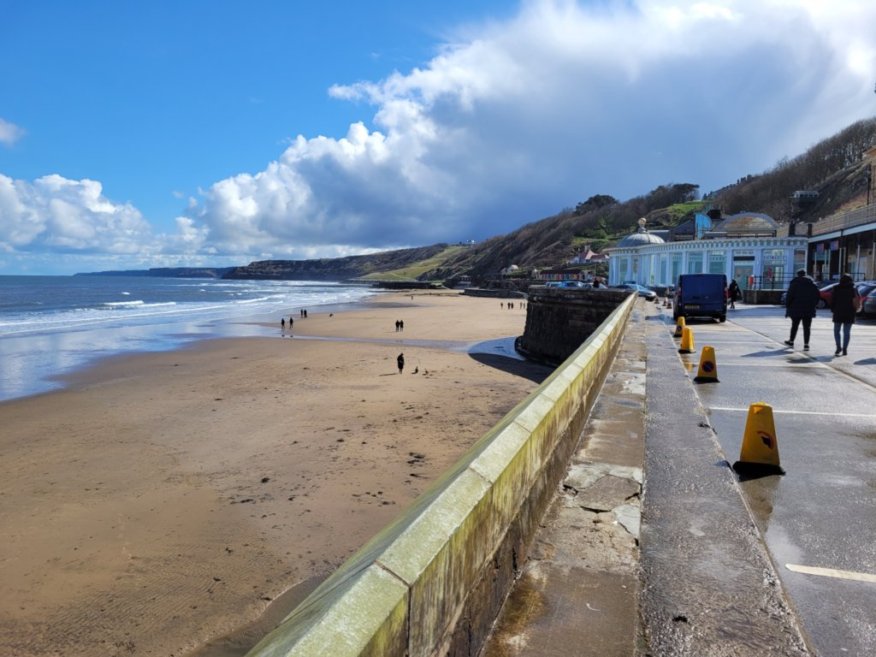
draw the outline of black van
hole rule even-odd
[[[726,322],[727,304],[727,277],[723,274],[688,274],[679,276],[675,292],[675,300],[673,312],[673,318],[677,320],[679,316],[690,317],[712,317],[722,322]]]

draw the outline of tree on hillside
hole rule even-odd
[[[574,213],[576,215],[583,215],[594,210],[598,210],[618,203],[618,200],[609,195],[598,194],[590,197],[585,202],[577,204]]]
[[[855,123],[835,135],[820,142],[804,153],[792,159],[782,158],[773,169],[763,174],[744,177],[734,185],[715,193],[715,203],[721,206],[726,214],[744,211],[761,211],[781,221],[790,219],[791,208],[789,199],[796,190],[818,190],[840,172],[860,164],[864,152],[876,144],[876,119],[867,119]]]

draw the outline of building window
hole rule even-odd
[[[794,270],[796,271],[802,268],[807,268],[807,253],[806,249],[795,249],[794,254]]]
[[[692,274],[703,273],[703,253],[690,253],[688,257],[688,266],[687,273]]]
[[[672,253],[671,276],[670,283],[675,284],[682,272],[682,253]]]
[[[724,274],[726,271],[726,267],[725,252],[721,251],[713,251],[708,253],[709,265],[708,273],[715,274]]]
[[[781,249],[766,249],[763,251],[762,264],[762,289],[780,289],[785,287],[788,281],[785,280],[785,251]]]

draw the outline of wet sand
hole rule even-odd
[[[549,370],[499,355],[466,353],[471,344],[521,335],[526,311],[500,308],[500,299],[422,294],[385,294],[369,305],[331,315],[314,311],[305,320],[292,308],[293,329],[275,337],[209,340],[179,351],[114,358],[73,377],[65,390],[0,404],[0,590],[0,654],[26,656],[174,656],[240,653],[288,611],[300,598],[399,513],[480,436],[533,389]],[[405,373],[397,374],[396,355],[405,353]],[[262,617],[262,624],[241,633],[241,629]],[[404,332],[395,331],[395,319],[404,319]]]

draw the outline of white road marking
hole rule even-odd
[[[876,415],[872,414],[858,414],[842,412],[827,412],[796,410],[783,410],[772,407],[773,414],[788,414],[803,415],[826,416],[830,417],[835,416],[862,418],[869,418],[876,419]],[[708,409],[712,411],[743,412],[748,412],[750,407],[731,407],[709,406]]]
[[[786,564],[786,568],[792,571],[805,574],[851,580],[876,583],[876,574],[863,573],[825,568],[807,566],[795,564]]]

